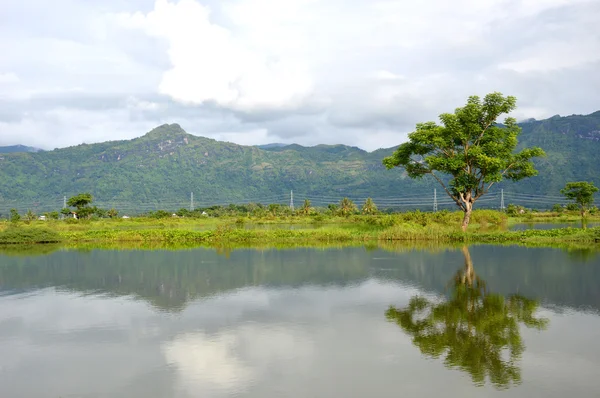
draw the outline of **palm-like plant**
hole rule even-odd
[[[362,213],[365,214],[372,215],[377,213],[378,209],[374,202],[371,198],[367,198],[362,208]]]
[[[301,208],[300,209],[300,213],[304,215],[309,215],[312,211],[311,203],[309,199],[305,199],[305,200]]]
[[[28,210],[25,216],[26,220],[28,221],[32,221],[36,219],[36,215],[30,210]]]
[[[346,197],[341,200],[339,207],[339,210],[340,214],[344,216],[348,216],[356,212],[357,208],[353,201]]]

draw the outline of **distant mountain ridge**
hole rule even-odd
[[[394,148],[381,149],[371,152],[347,145],[321,145],[306,147],[296,144],[267,146],[266,150],[256,146],[245,146],[187,134],[178,124],[164,124],[135,139],[81,145],[49,151],[0,154],[0,213],[6,213],[9,207],[45,209],[62,208],[62,197],[87,191],[93,194],[101,206],[113,206],[119,209],[176,209],[189,206],[189,193],[193,192],[196,206],[242,202],[289,203],[292,189],[298,206],[305,198],[311,199],[314,205],[333,203],[346,196],[360,200],[368,197],[381,198],[414,197],[415,202],[423,202],[419,195],[429,200],[434,188],[438,188],[438,197],[443,197],[437,184],[428,177],[418,180],[407,179],[402,169],[386,170],[381,160],[392,153]],[[567,181],[588,180],[600,185],[600,111],[589,115],[575,115],[521,123],[520,146],[540,146],[548,153],[547,157],[536,161],[541,175],[517,184],[502,183],[498,187],[525,194],[560,196],[560,190]]]
[[[21,145],[15,145],[11,146],[0,146],[0,153],[10,153],[29,152],[37,152],[42,151],[41,149],[33,147]]]
[[[289,146],[288,145],[290,144],[278,143],[267,143],[269,144],[255,145],[255,146],[261,149],[282,148],[281,147]]]

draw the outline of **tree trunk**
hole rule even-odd
[[[470,286],[472,286],[475,276],[472,259],[471,258],[470,253],[467,246],[463,246],[462,248],[462,252],[464,256],[465,264],[464,271],[464,281]]]
[[[472,211],[472,207],[473,205],[470,201],[466,201],[465,204],[464,217],[462,223],[462,228],[463,232],[466,232],[468,226],[470,221]]]

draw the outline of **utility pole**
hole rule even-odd
[[[435,188],[434,191],[434,199],[433,208],[433,212],[437,212],[438,210],[437,194],[437,190]]]
[[[500,207],[501,211],[504,211],[505,207],[504,198],[504,193],[502,188],[501,191],[501,198]]]
[[[66,196],[63,196],[63,209],[67,207],[67,201]],[[61,219],[64,219],[65,217],[65,215],[61,213]]]
[[[293,189],[290,194],[290,210],[293,211],[294,211],[293,193]]]
[[[190,201],[190,211],[194,211],[194,201],[193,192],[191,192]]]

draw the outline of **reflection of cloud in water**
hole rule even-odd
[[[233,335],[224,335],[213,338],[200,333],[183,335],[168,343],[162,348],[168,364],[176,366],[178,373],[178,380],[183,388],[189,392],[198,392],[208,389],[219,389],[234,390],[247,384],[251,379],[251,369],[235,356],[235,348],[236,340]]]
[[[180,335],[173,340],[165,343],[162,347],[167,363],[177,369],[177,380],[180,388],[190,395],[211,392],[231,393],[244,391],[255,382],[260,382],[263,377],[267,375],[270,369],[277,368],[284,362],[287,370],[292,366],[300,366],[307,365],[313,353],[313,344],[307,336],[285,327],[263,327],[256,325],[244,325],[236,330],[227,330],[216,335],[207,334],[199,332]]]

